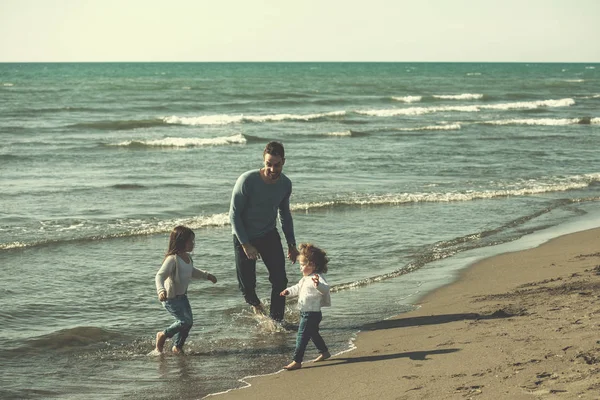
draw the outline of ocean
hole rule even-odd
[[[535,234],[550,236],[600,223],[600,167],[597,148],[600,136],[600,64],[432,63],[0,63],[0,262],[3,285],[0,291],[0,399],[196,399],[243,385],[243,376],[273,373],[289,362],[296,342],[294,329],[281,330],[252,315],[237,288],[231,230],[227,216],[232,187],[240,173],[261,167],[263,146],[272,139],[286,145],[285,173],[293,182],[292,208],[297,242],[311,242],[325,249],[331,258],[328,279],[332,286],[332,307],[323,310],[322,334],[333,354],[350,350],[360,326],[413,310],[421,297],[453,279],[476,258],[512,248]],[[157,298],[153,280],[166,252],[169,231],[181,223],[196,231],[195,265],[218,276],[218,284],[195,280],[188,291],[196,321],[186,345],[187,356],[150,356],[156,332],[172,323]],[[258,295],[267,302],[270,288],[265,266],[258,262]],[[292,324],[299,322],[294,300],[289,300],[285,318]],[[287,265],[290,284],[301,278],[298,265]],[[317,355],[309,344],[306,360]]]

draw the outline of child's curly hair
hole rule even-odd
[[[303,243],[298,246],[299,254],[303,256],[306,260],[314,266],[315,272],[320,273],[327,273],[328,269],[328,265],[329,259],[326,252],[310,243]]]

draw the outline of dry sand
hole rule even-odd
[[[479,262],[467,269],[458,281],[436,291],[422,300],[420,309],[363,328],[356,341],[357,348],[320,363],[305,362],[302,369],[247,379],[251,386],[211,397],[217,399],[283,399],[287,398],[330,399],[600,399],[600,228],[562,236],[533,249],[500,255]]]

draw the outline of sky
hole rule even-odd
[[[316,61],[433,62],[600,62],[600,0],[278,0],[0,0],[0,62],[149,62],[280,61],[293,62]]]

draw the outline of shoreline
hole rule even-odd
[[[596,398],[600,388],[600,227],[557,236],[533,248],[503,253],[479,260],[462,270],[454,281],[438,288],[418,299],[416,310],[362,327],[350,348],[321,363],[304,362],[302,369],[290,372],[284,371],[241,379],[247,386],[205,396],[220,399],[256,398],[273,399],[299,392],[306,396],[322,396],[325,392],[330,399],[378,397],[384,399],[442,399],[475,396],[497,399],[530,399],[550,396],[564,398]]]

